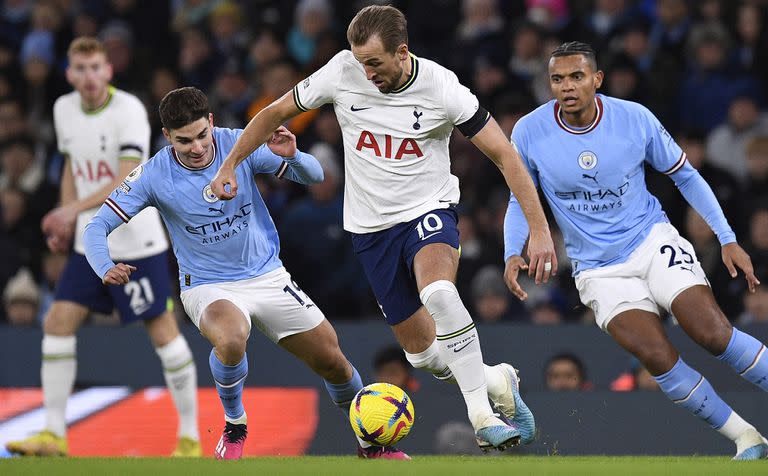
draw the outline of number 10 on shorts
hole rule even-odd
[[[418,234],[420,240],[424,240],[440,233],[443,227],[443,223],[438,215],[430,213],[425,215],[415,228]]]

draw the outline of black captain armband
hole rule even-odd
[[[282,179],[286,172],[289,166],[288,162],[285,161],[284,160],[278,169],[274,174],[278,179]]]
[[[464,136],[470,139],[481,130],[490,119],[490,113],[481,106],[479,106],[475,114],[468,120],[461,124],[456,125],[456,126]]]

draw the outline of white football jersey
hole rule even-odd
[[[58,98],[54,106],[54,123],[59,151],[69,157],[78,200],[89,196],[113,181],[119,172],[119,157],[138,157],[145,163],[149,154],[150,128],[146,111],[142,103],[135,96],[110,86],[110,95],[105,105],[95,111],[83,111],[80,96],[75,90]],[[111,258],[116,261],[141,259],[160,253],[169,247],[157,210],[153,208],[147,208],[126,224],[121,225],[108,238]],[[99,207],[80,213],[77,220],[74,248],[77,253],[85,254],[82,235],[86,225],[97,211]]]
[[[345,168],[344,229],[354,233],[368,233],[383,230],[418,217],[432,210],[446,208],[459,202],[458,179],[450,173],[449,140],[454,126],[469,121],[478,110],[478,99],[458,79],[454,73],[432,61],[411,55],[412,73],[407,82],[390,94],[381,93],[366,77],[363,67],[348,49],[337,54],[323,67],[294,87],[293,92],[295,103],[302,111],[316,108],[332,102],[343,134]]]

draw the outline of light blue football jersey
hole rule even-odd
[[[574,129],[562,119],[557,102],[553,100],[539,107],[519,120],[512,133],[512,140],[536,184],[541,188],[563,234],[567,252],[573,263],[574,274],[584,270],[626,261],[631,253],[646,237],[655,223],[668,221],[658,201],[646,188],[644,163],[648,163],[656,170],[668,175],[676,174],[673,178],[691,204],[704,203],[699,208],[712,210],[707,219],[722,242],[735,239],[711,191],[687,161],[684,152],[652,113],[642,105],[598,94],[595,99],[597,110],[596,118],[587,128]],[[524,222],[510,227],[509,218],[520,208],[512,196],[507,218],[505,258],[521,252],[528,232]]]
[[[178,263],[181,288],[186,289],[200,284],[240,280],[262,275],[283,265],[279,257],[279,240],[276,228],[254,180],[256,174],[269,173],[303,183],[320,181],[323,177],[320,165],[311,155],[298,152],[296,159],[285,159],[274,154],[264,145],[258,148],[237,168],[238,194],[230,201],[219,200],[211,191],[210,183],[242,131],[222,128],[213,128],[215,156],[211,164],[202,169],[189,169],[178,160],[172,147],[165,147],[146,163],[135,169],[107,199],[86,230],[87,258],[101,278],[113,264],[100,250],[106,239],[104,231],[108,233],[118,225],[129,220],[145,207],[152,206],[158,209],[169,233]]]

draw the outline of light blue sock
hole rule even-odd
[[[248,366],[247,353],[238,364],[231,366],[223,364],[212,349],[209,358],[209,362],[219,396],[225,411],[227,420],[235,420],[242,417],[245,412],[242,402],[242,391],[246,377],[248,373]]]
[[[727,363],[744,378],[763,389],[764,391],[768,391],[768,359],[765,345],[750,335],[742,332],[734,327],[732,335],[728,345],[724,353],[717,358]]]
[[[695,415],[704,420],[714,429],[720,429],[732,413],[732,409],[717,395],[709,382],[698,372],[679,359],[671,370],[659,376],[654,377],[664,393],[677,405],[687,409]]]
[[[349,381],[341,384],[334,384],[324,380],[326,388],[333,402],[342,409],[348,412],[352,401],[354,397],[363,386],[361,378],[358,372],[354,366],[352,366],[353,375]]]

